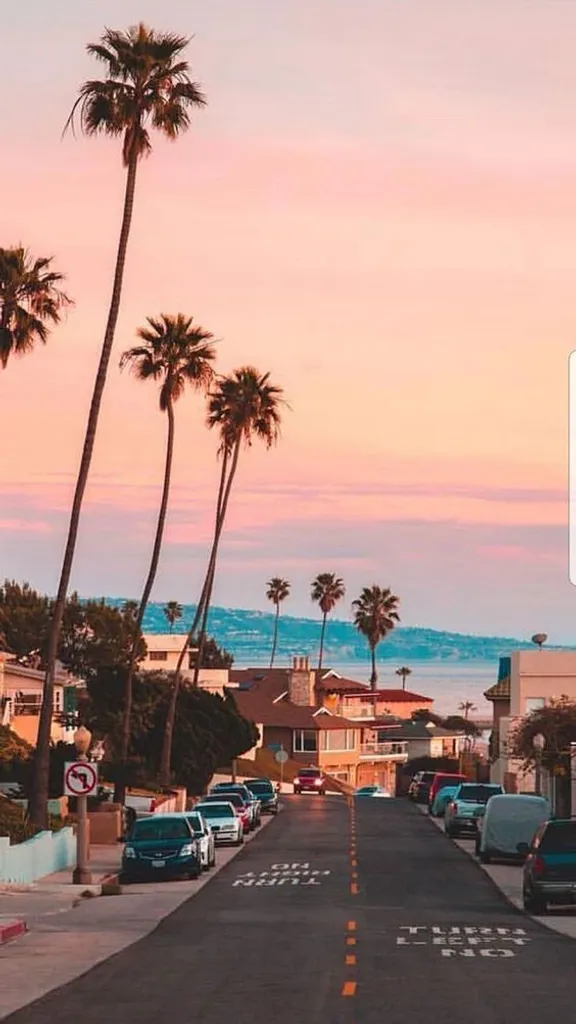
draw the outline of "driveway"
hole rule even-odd
[[[428,1024],[438,1018],[447,1024],[508,1024],[517,1019],[526,1024],[542,1024],[542,1020],[572,1020],[574,1000],[574,941],[547,930],[511,906],[480,869],[406,801],[364,801],[353,810],[343,798],[286,799],[284,813],[192,900],[180,907],[151,934],[68,985],[7,1019],[15,1024],[79,1024],[154,1024],[169,1017],[171,1024],[295,1024]],[[125,897],[117,898],[118,913]]]

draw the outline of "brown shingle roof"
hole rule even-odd
[[[501,680],[484,692],[484,697],[488,700],[492,701],[499,700],[510,700],[511,692],[510,677]]]
[[[308,707],[297,705],[287,701],[282,701],[275,703],[266,695],[259,691],[234,691],[234,698],[242,715],[260,725],[267,726],[284,727],[294,729],[329,730],[337,729],[356,728],[357,724],[339,716],[324,714],[320,714],[314,717],[314,712],[320,710],[316,707]]]
[[[342,696],[348,696],[352,698],[364,696],[367,700],[376,698],[387,701],[391,703],[413,703],[418,702],[433,703],[433,699],[429,697],[398,688],[390,689],[379,689],[373,692],[367,687],[363,685],[361,694],[360,691],[343,691]]]

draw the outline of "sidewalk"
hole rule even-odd
[[[494,864],[482,865],[475,856],[475,844],[473,839],[450,839],[446,837],[448,841],[455,843],[464,853],[471,857],[481,870],[485,872],[510,903],[518,909],[523,911],[522,892],[522,866],[513,864]],[[559,908],[544,916],[535,917],[534,920],[552,930],[572,938],[576,939],[576,911],[570,908]],[[428,820],[444,833],[444,826],[443,819],[434,818],[428,815],[427,809],[422,805],[417,805],[423,814],[427,816]]]
[[[119,868],[120,847],[93,847],[91,865],[97,884],[90,887],[72,885],[72,871],[60,872],[38,881],[35,885],[10,892],[0,888],[0,916],[25,919],[29,931],[14,941],[0,946],[0,1020],[52,990],[66,984],[153,931],[161,921],[186,901],[192,898],[247,846],[258,838],[276,818],[265,817],[260,829],[248,836],[244,847],[218,847],[216,867],[195,881],[157,882],[129,885],[118,895],[96,897],[104,877]],[[89,891],[93,898],[81,896]]]

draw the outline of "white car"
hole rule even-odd
[[[200,802],[194,806],[194,811],[201,815],[212,831],[216,843],[232,843],[238,846],[242,845],[244,841],[244,828],[242,822],[233,804],[223,799],[222,801],[206,802]]]
[[[214,866],[216,861],[215,848],[215,839],[212,830],[201,813],[196,810],[186,812],[181,815],[186,817],[191,828],[198,843],[201,857],[201,863],[203,871],[207,871]]]
[[[370,786],[366,786],[356,790],[355,796],[361,798],[391,798],[391,794],[384,786],[372,785]]]

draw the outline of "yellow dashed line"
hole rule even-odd
[[[348,936],[347,941],[347,945],[350,946],[355,946],[357,941],[355,937]]]
[[[348,923],[347,927],[348,931],[355,931],[357,930],[357,926],[356,921],[352,920],[351,919]]]
[[[351,862],[351,866],[354,868],[356,868],[358,864],[357,860],[354,858],[352,858]]]
[[[344,997],[350,997],[355,995],[357,986],[355,982],[351,982],[349,981],[344,984],[341,995]]]
[[[356,956],[352,954],[348,954],[345,961],[347,966],[352,966],[356,965]]]
[[[352,882],[350,888],[351,894],[356,895],[358,894],[358,885],[356,882]]]

